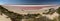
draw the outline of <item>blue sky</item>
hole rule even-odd
[[[17,5],[48,5],[50,4],[53,5],[51,4],[56,5],[60,5],[60,0],[0,0],[0,5],[3,4],[8,4],[12,5],[10,4]]]

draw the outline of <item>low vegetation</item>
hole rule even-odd
[[[41,16],[38,12],[38,14],[31,14],[27,13],[29,14],[23,16],[23,15],[10,11],[2,6],[0,4],[0,15],[2,15],[2,13],[3,13],[9,17],[7,18],[9,18],[13,21],[21,21],[23,19],[30,19],[30,20],[34,19],[33,21],[54,21],[49,19],[48,18],[43,16],[38,18],[34,18],[40,15]],[[53,14],[54,12],[58,12],[56,13],[60,14],[60,7],[56,10],[52,9],[54,8],[48,9],[50,10],[46,13],[42,13],[45,14],[47,15],[48,14]],[[59,18],[60,20],[60,15]],[[28,20],[28,21],[29,21],[29,20]]]

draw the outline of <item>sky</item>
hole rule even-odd
[[[5,5],[3,4],[8,5],[60,5],[60,0],[0,0],[0,5]]]

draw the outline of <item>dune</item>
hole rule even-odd
[[[49,5],[51,6],[45,5],[46,6],[42,5],[43,6],[39,5],[38,6],[34,5],[28,5],[30,6],[24,5],[4,5],[2,6],[10,11],[17,12],[15,13],[25,14],[29,13],[33,14],[36,13],[34,14],[38,13],[47,12],[44,10],[48,10],[50,8],[54,8],[54,9],[58,7],[54,6]],[[0,21],[12,21],[8,18],[6,18],[7,16],[6,15],[2,15],[2,17],[0,14]],[[54,14],[54,17],[53,15],[51,19],[56,16]],[[49,18],[52,16],[47,16]],[[56,14],[57,14],[57,13],[56,12]]]

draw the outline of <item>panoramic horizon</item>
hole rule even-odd
[[[60,0],[0,0],[0,21],[60,21]]]

